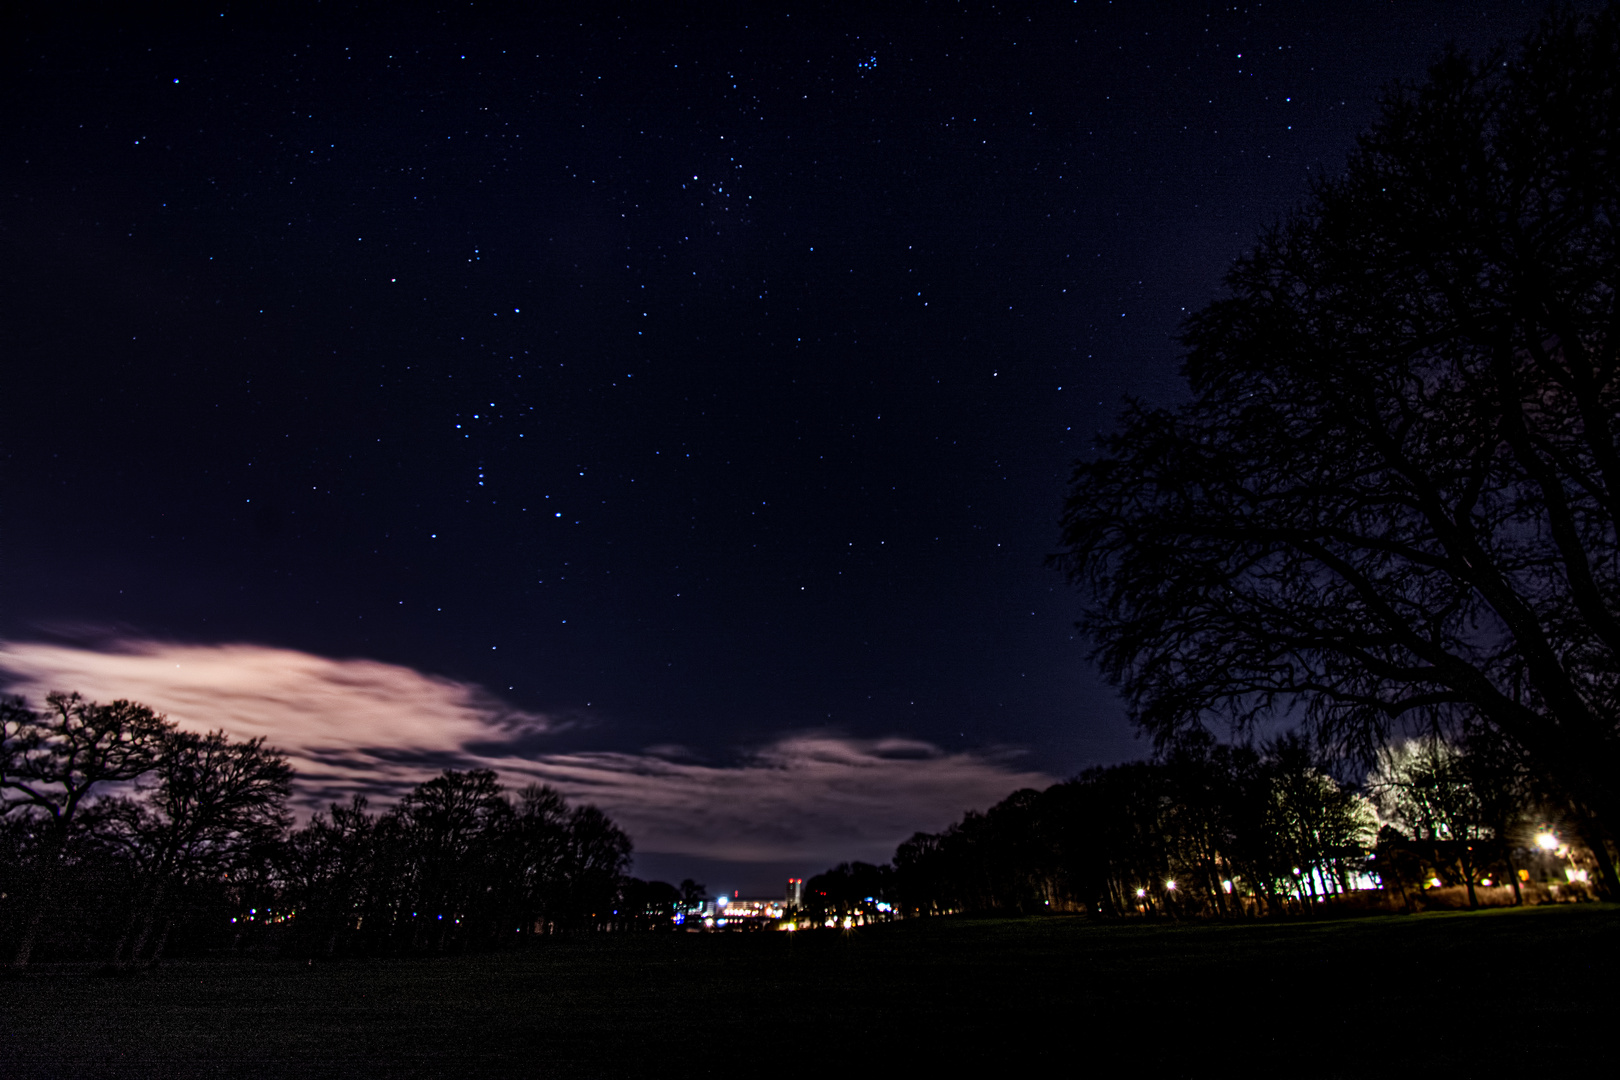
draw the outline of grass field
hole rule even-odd
[[[0,1077],[264,1077],[953,1075],[1170,1076],[1280,1072],[1304,1077],[1528,1068],[1555,1071],[1613,1061],[1620,906],[1582,906],[1274,924],[1104,924],[1069,918],[909,922],[844,933],[595,936],[557,939],[508,955],[401,961],[185,961],[124,980],[75,971],[42,971],[0,983]]]

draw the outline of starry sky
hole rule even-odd
[[[1390,79],[1416,79],[1448,40],[1476,53],[1532,28],[1539,3],[1109,4],[1066,5],[920,4],[897,16],[823,6],[744,10],[407,4],[181,7],[90,18],[8,8],[0,34],[0,666],[14,690],[77,689],[150,700],[192,725],[263,734],[297,752],[310,803],[369,787],[383,794],[440,766],[484,762],[603,803],[638,840],[638,873],[758,890],[845,858],[886,859],[896,841],[1014,790],[1145,753],[1073,631],[1076,599],[1048,568],[1068,468],[1131,395],[1168,403],[1179,393],[1176,329],[1258,231],[1303,198],[1312,174],[1337,171]]]

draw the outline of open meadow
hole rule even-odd
[[[1066,1076],[1117,1067],[1136,1077],[1272,1069],[1324,1077],[1434,1067],[1456,1075],[1475,1068],[1548,1067],[1608,1060],[1612,1051],[1615,962],[1620,956],[1620,907],[1588,905],[1350,920],[1219,924],[1102,923],[1076,918],[911,921],[849,932],[566,935],[514,953],[413,960],[282,961],[227,958],[169,963],[135,977],[113,978],[81,970],[41,970],[0,984],[0,1075],[7,1077],[272,1077],[896,1075],[945,1063],[947,1073],[1038,1069]]]

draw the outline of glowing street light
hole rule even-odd
[[[1555,851],[1560,845],[1558,839],[1555,834],[1548,832],[1543,832],[1536,835],[1535,840],[1537,846],[1546,851]]]
[[[1176,888],[1176,882],[1173,880],[1168,880],[1166,883],[1166,889],[1173,892]]]

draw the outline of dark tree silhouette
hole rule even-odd
[[[368,800],[356,794],[348,806],[332,804],[329,816],[316,814],[307,827],[293,832],[281,849],[277,860],[285,893],[299,905],[299,930],[316,939],[313,950],[328,957],[365,929],[369,917],[373,934],[393,918],[373,888],[379,879],[378,816],[368,812]]]
[[[1184,331],[1192,401],[1173,410],[1131,405],[1095,460],[1078,464],[1063,521],[1063,567],[1090,593],[1082,622],[1104,669],[1125,691],[1135,719],[1162,741],[1220,715],[1241,728],[1299,705],[1321,734],[1370,755],[1399,727],[1488,725],[1611,830],[1620,819],[1620,380],[1620,251],[1620,13],[1613,7],[1592,18],[1556,13],[1515,53],[1443,57],[1420,87],[1393,90],[1341,178],[1316,182],[1306,205],[1264,235],[1228,276],[1229,295],[1192,316]],[[1598,850],[1606,880],[1617,886],[1607,852]]]
[[[616,902],[630,862],[632,848],[631,839],[595,806],[585,805],[574,809],[569,815],[561,885],[565,888],[562,915],[573,925],[596,926],[608,921]]]
[[[50,693],[44,710],[35,712],[19,699],[7,702],[0,717],[0,792],[5,796],[4,816],[22,815],[36,820],[38,840],[32,851],[32,887],[18,924],[11,968],[24,969],[31,958],[42,920],[53,900],[62,865],[78,835],[83,809],[99,788],[107,784],[132,780],[153,768],[173,727],[149,708],[122,699],[105,705],[86,701],[78,694]]]
[[[687,878],[682,881],[679,887],[680,899],[680,904],[685,911],[692,913],[699,910],[708,898],[706,885]]]
[[[568,900],[565,879],[568,873],[570,808],[560,793],[548,786],[530,785],[520,794],[511,845],[515,868],[520,924],[530,933],[536,927],[554,931],[569,922]]]
[[[509,829],[512,810],[493,770],[448,771],[407,793],[391,816],[405,861],[401,894],[412,897],[411,949],[418,951],[444,951],[453,940],[463,937],[462,922],[479,924],[498,885],[504,861],[498,855]]]
[[[105,812],[104,834],[119,842],[140,870],[141,890],[132,901],[128,925],[114,952],[113,964],[122,967],[158,958],[192,887],[225,881],[280,840],[291,820],[285,809],[293,774],[282,753],[266,746],[263,737],[238,743],[220,731],[204,735],[171,729],[163,735],[162,748],[149,773],[154,783],[141,799],[117,799]]]
[[[1532,831],[1526,820],[1527,812],[1535,800],[1532,776],[1526,768],[1521,754],[1496,731],[1488,728],[1477,728],[1466,737],[1462,750],[1462,769],[1478,801],[1478,818],[1488,839],[1482,844],[1485,854],[1479,861],[1485,863],[1489,871],[1508,882],[1513,890],[1516,904],[1524,903],[1515,850],[1533,845]]]
[[[816,919],[855,917],[874,917],[878,911],[877,904],[890,902],[893,891],[893,869],[889,866],[879,866],[857,861],[843,863],[811,878],[805,883],[804,906],[808,914]]]
[[[592,929],[669,927],[681,894],[668,884],[628,879],[631,840],[595,806],[571,807],[555,789],[531,786],[512,799],[492,771],[447,771],[409,791],[392,810],[376,815],[359,796],[291,833],[287,802],[294,776],[283,755],[260,739],[236,742],[224,733],[182,732],[146,707],[123,700],[104,705],[53,692],[38,713],[20,699],[0,699],[0,943],[23,968],[42,942],[56,959],[108,959],[114,971],[156,963],[168,946],[195,953],[219,949],[404,954],[510,947],[537,933]]]
[[[278,857],[280,907],[293,915],[293,935],[302,951],[318,953],[430,953],[510,947],[540,933],[622,926],[652,926],[637,907],[628,911],[623,902],[632,843],[624,833],[595,806],[570,807],[555,789],[532,785],[512,800],[491,771],[447,771],[409,792],[392,811],[372,816],[359,798],[347,807],[335,806],[289,836]],[[659,903],[664,894],[643,890],[629,901],[642,906]]]
[[[674,886],[664,881],[647,881],[631,877],[624,883],[619,900],[619,925],[637,928],[670,930],[675,926],[673,921],[681,902],[681,892]]]
[[[982,814],[971,812],[940,834],[917,833],[895,852],[892,891],[906,915],[972,912],[1018,913],[1076,911],[1109,915],[1235,916],[1310,911],[1349,892],[1374,841],[1372,807],[1352,789],[1335,781],[1298,738],[1283,736],[1262,750],[1219,744],[1206,736],[1188,740],[1160,760],[1093,769],[1044,791],[1020,790]],[[846,867],[812,879],[806,891],[837,898]]]

